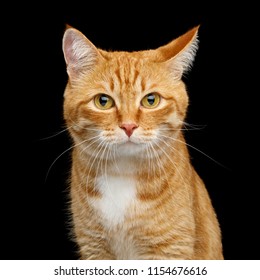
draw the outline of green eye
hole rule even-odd
[[[146,108],[151,109],[155,108],[156,107],[157,107],[160,102],[160,95],[156,93],[151,93],[147,95],[141,100],[141,105]]]
[[[94,97],[94,102],[97,108],[102,110],[106,110],[109,109],[114,106],[114,100],[109,96],[105,94],[98,94],[98,95]]]

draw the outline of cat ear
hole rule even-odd
[[[74,78],[79,77],[80,73],[88,71],[92,69],[96,64],[98,60],[101,56],[98,50],[81,32],[74,28],[73,29],[68,25],[63,37],[63,45],[62,45],[64,56],[67,66],[67,72],[70,78]]]
[[[197,26],[177,38],[168,44],[159,48],[158,49],[163,57],[164,58],[164,62],[173,74],[175,79],[181,79],[182,75],[190,69],[194,60],[198,46],[198,32],[199,26]]]

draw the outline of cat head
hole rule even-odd
[[[188,97],[182,76],[192,65],[198,45],[197,33],[199,27],[197,26],[167,44],[155,49],[130,52],[120,51],[106,51],[98,48],[77,29],[69,27],[65,30],[63,41],[63,50],[65,61],[67,66],[68,80],[64,95],[64,117],[74,142],[89,154],[96,153],[101,149],[108,149],[107,147],[115,147],[120,155],[130,155],[141,156],[144,149],[166,145],[168,140],[176,138],[179,133],[186,115],[188,103]]]

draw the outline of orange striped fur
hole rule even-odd
[[[188,105],[188,97],[182,75],[191,67],[198,45],[198,26],[160,48],[135,52],[107,51],[96,48],[81,32],[69,26],[64,33],[63,42],[63,51],[67,66],[68,80],[64,96],[64,117],[73,142],[70,188],[73,231],[81,259],[223,259],[220,229],[217,218],[207,191],[202,181],[192,166],[182,131]],[[156,98],[160,101],[157,105]]]

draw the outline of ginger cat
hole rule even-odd
[[[159,259],[223,259],[220,227],[208,193],[202,181],[192,166],[182,132],[188,104],[188,97],[182,75],[191,67],[198,45],[198,27],[193,28],[169,43],[156,49],[132,52],[118,51],[107,51],[97,48],[78,29],[68,26],[64,32],[63,43],[63,52],[67,67],[68,81],[64,95],[64,118],[73,142],[72,162],[70,184],[71,206],[73,233],[79,248],[79,259]]]

